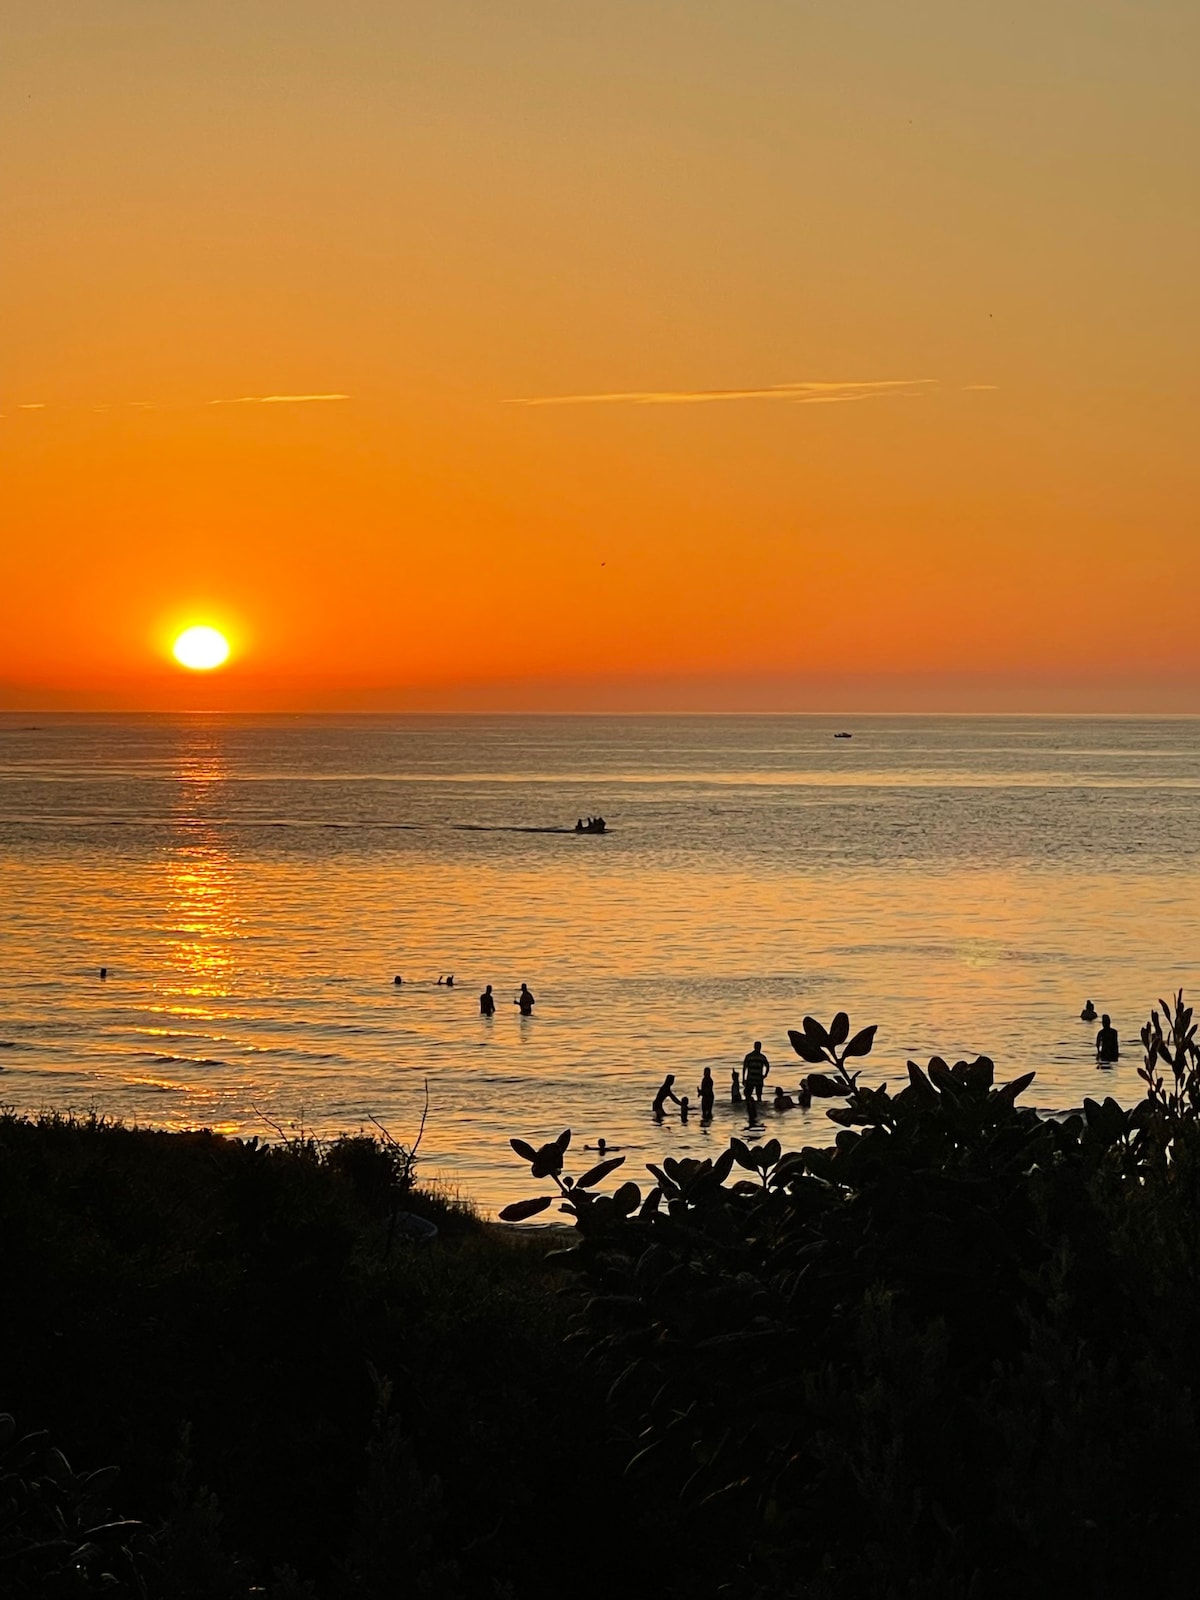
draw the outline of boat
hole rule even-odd
[[[850,739],[854,736],[849,732],[841,731],[836,733],[832,736],[836,739]]]
[[[608,830],[604,817],[589,817],[585,823],[582,819],[577,820],[573,831],[578,834],[603,834]]]

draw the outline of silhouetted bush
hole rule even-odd
[[[629,1512],[612,1451],[599,1446],[594,1465],[570,1484],[547,1470],[568,1434],[603,1434],[603,1391],[580,1372],[565,1337],[570,1306],[544,1262],[546,1243],[500,1240],[466,1209],[422,1191],[392,1142],[353,1135],[326,1145],[302,1136],[277,1144],[126,1128],[98,1118],[0,1116],[0,1279],[6,1292],[0,1328],[0,1401],[28,1428],[46,1429],[9,1512],[0,1486],[0,1594],[123,1593],[186,1600],[266,1594],[274,1600],[366,1600],[398,1593],[501,1597],[519,1577],[534,1541],[560,1570],[575,1546],[574,1502],[580,1490]],[[100,1518],[80,1486],[103,1483],[117,1533],[93,1534]],[[627,1514],[608,1542],[616,1560],[628,1562],[637,1519]],[[422,1244],[404,1223],[413,1214],[436,1224],[439,1238]],[[121,1472],[69,1475],[50,1442],[74,1463]],[[601,1593],[600,1573],[575,1585],[581,1595]],[[81,1565],[72,1552],[89,1543],[102,1547]],[[17,1573],[30,1574],[26,1592],[8,1586]]]
[[[759,1600],[1150,1594],[1192,1594],[1192,1510],[1200,1469],[1195,1369],[1200,1340],[1200,1067],[1191,1015],[1180,995],[1146,1024],[1140,1103],[1086,1100],[1080,1113],[1049,1121],[1019,1103],[1029,1077],[997,1086],[991,1061],[911,1063],[900,1087],[863,1083],[874,1030],[806,1020],[792,1040],[838,1129],[833,1144],[793,1150],[735,1139],[715,1161],[662,1160],[637,1184],[618,1155],[572,1176],[570,1135],[515,1145],[538,1189],[504,1214],[518,1219],[561,1207],[574,1231],[492,1230],[416,1185],[412,1153],[383,1136],[273,1143],[127,1129],[100,1119],[0,1117],[0,1401],[31,1434],[0,1418],[0,1592],[16,1596],[135,1595],[141,1600],[380,1600],[398,1594],[457,1600],[593,1599],[612,1592]],[[408,1214],[438,1225],[434,1243],[417,1242]]]
[[[1033,1074],[997,1088],[991,1061],[910,1063],[903,1090],[863,1087],[845,1063],[870,1051],[873,1029],[851,1038],[844,1013],[827,1030],[810,1017],[791,1040],[803,1060],[833,1068],[808,1080],[814,1095],[845,1100],[829,1114],[843,1126],[833,1145],[784,1153],[775,1138],[753,1147],[736,1138],[716,1161],[664,1160],[646,1197],[628,1181],[610,1197],[595,1191],[616,1160],[573,1181],[563,1170],[570,1134],[540,1148],[512,1141],[535,1175],[552,1181],[581,1241],[559,1257],[592,1291],[581,1329],[585,1359],[605,1376],[611,1426],[675,1556],[671,1592],[755,1596],[961,1596],[1194,1592],[1191,1509],[1200,1463],[1194,1390],[1200,1292],[1200,1074],[1190,1013],[1179,996],[1146,1026],[1146,1099],[1128,1111],[1109,1098],[1057,1122],[1016,1104]],[[545,1195],[507,1209],[509,1217],[550,1202]]]

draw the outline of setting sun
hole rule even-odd
[[[180,664],[194,671],[208,671],[221,666],[228,658],[230,652],[228,641],[220,632],[210,626],[192,626],[179,635],[173,646],[173,655]]]

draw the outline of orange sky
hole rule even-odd
[[[5,248],[0,286],[0,506],[5,623],[0,635],[0,706],[891,708],[1200,709],[1200,633],[1191,617],[1200,561],[1198,145],[1200,10],[1184,3],[760,0],[427,0],[9,1],[0,70]],[[202,684],[168,663],[171,631],[200,620],[229,630],[235,661]]]

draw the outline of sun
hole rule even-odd
[[[209,671],[221,666],[228,659],[230,652],[229,641],[217,630],[207,625],[190,626],[176,638],[173,647],[173,655],[180,664],[194,671]]]

